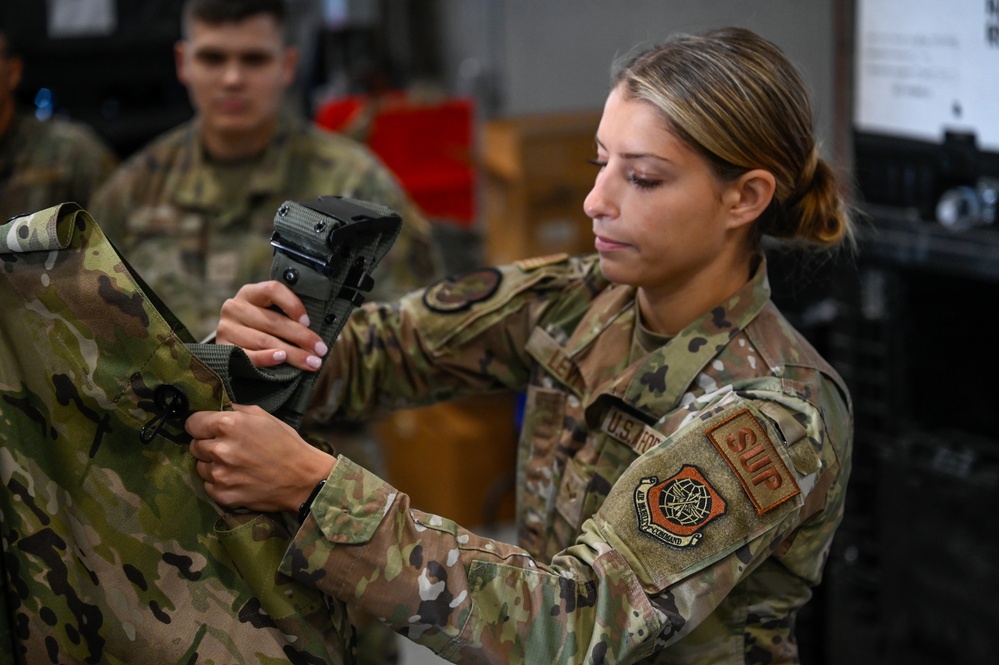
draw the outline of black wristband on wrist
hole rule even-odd
[[[326,483],[326,478],[318,482],[311,492],[306,501],[301,504],[298,510],[298,521],[303,524],[309,514],[312,504],[319,493]]]

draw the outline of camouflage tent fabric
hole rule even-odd
[[[290,537],[282,516],[223,512],[205,495],[187,448],[188,440],[172,409],[179,399],[189,410],[226,409],[232,402],[221,381],[186,345],[193,341],[183,327],[135,277],[90,216],[74,204],[64,204],[0,225],[0,522],[3,601],[0,605],[0,663],[134,663],[151,659],[157,663],[342,663],[350,659],[344,607],[274,572]]]

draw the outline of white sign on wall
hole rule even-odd
[[[52,38],[85,37],[98,37],[113,34],[117,24],[115,0],[47,0],[47,26],[48,36]]]
[[[935,142],[941,142],[947,130],[974,132],[980,149],[999,152],[999,0],[859,0],[857,8],[857,39],[855,125],[861,131]]]

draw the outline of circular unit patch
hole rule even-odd
[[[426,289],[423,298],[424,304],[433,311],[443,313],[454,313],[464,311],[474,304],[485,300],[492,296],[498,288],[502,279],[500,271],[494,268],[480,268],[441,279]]]

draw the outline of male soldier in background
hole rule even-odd
[[[431,236],[429,224],[392,175],[367,148],[346,137],[322,131],[291,112],[285,95],[295,76],[298,51],[287,42],[287,8],[285,0],[187,0],[183,12],[183,39],[176,46],[177,75],[189,91],[196,117],[159,138],[125,162],[98,193],[89,210],[143,278],[198,339],[213,333],[222,302],[243,284],[268,278],[272,252],[269,242],[275,213],[283,202],[333,194],[380,203],[400,213],[405,224],[393,248],[374,272],[375,286],[368,299],[389,299],[432,281],[443,274],[443,262]],[[368,428],[354,431],[337,430],[320,434],[342,453],[368,468],[381,469],[383,461]],[[386,662],[396,650],[394,636],[373,623],[374,628],[360,631],[358,653],[367,662]],[[316,367],[326,349],[317,349]]]
[[[406,224],[392,252],[376,271],[374,299],[385,299],[429,283],[442,272],[441,259],[432,242],[429,225],[389,171],[364,147],[341,136],[322,131],[288,110],[284,93],[293,80],[298,52],[286,40],[286,4],[284,0],[188,0],[183,11],[183,40],[176,45],[177,77],[188,89],[196,113],[195,118],[160,137],[125,162],[98,192],[88,209],[146,280],[197,338],[213,333],[221,303],[243,284],[266,278],[271,256],[269,238],[275,213],[285,199],[301,200],[332,194],[377,202],[398,211]]]
[[[14,93],[20,82],[24,65],[14,30],[0,19],[0,221],[21,213],[36,211],[66,201],[73,201],[85,206],[94,191],[113,170],[117,162],[116,154],[86,125],[58,118],[42,122],[27,112],[18,111]]]

